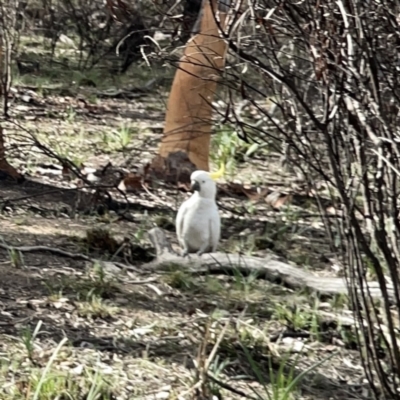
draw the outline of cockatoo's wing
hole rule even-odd
[[[220,216],[217,208],[215,208],[210,219],[210,239],[211,251],[214,252],[216,251],[220,238],[220,233],[221,227]]]
[[[188,203],[190,199],[189,199],[184,202],[181,205],[178,211],[176,218],[176,232],[179,244],[183,247],[183,236],[182,238],[183,232],[183,227],[185,215],[187,212],[189,208],[189,204]]]

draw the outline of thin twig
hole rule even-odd
[[[259,399],[255,397],[247,394],[238,389],[235,388],[231,386],[226,383],[219,380],[214,377],[209,373],[207,373],[207,378],[221,387],[238,395],[242,397],[254,400],[258,400]]]
[[[104,263],[105,261],[89,257],[81,253],[72,253],[61,249],[45,246],[22,246],[18,247],[12,246],[2,243],[0,243],[0,248],[4,249],[8,251],[31,252],[49,252],[53,254],[69,258],[86,261],[94,263]],[[117,267],[123,269],[135,272],[139,272],[141,271],[131,265],[129,265],[113,261],[112,264]]]

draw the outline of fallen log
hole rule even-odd
[[[204,254],[200,257],[195,254],[191,254],[190,257],[182,257],[174,252],[163,230],[159,228],[153,228],[148,232],[149,238],[156,250],[156,258],[151,262],[143,265],[144,269],[161,270],[169,267],[172,265],[178,265],[193,273],[232,274],[238,271],[244,275],[252,273],[256,273],[258,278],[267,280],[273,283],[280,284],[292,289],[308,289],[321,295],[331,296],[338,294],[343,294],[348,295],[349,291],[345,279],[338,277],[321,277],[281,261],[275,260],[271,257],[262,258],[229,253],[225,253],[219,252]],[[367,282],[372,298],[382,298],[382,294],[378,282]],[[387,284],[390,298],[394,299],[394,290],[391,284]]]

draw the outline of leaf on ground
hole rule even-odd
[[[124,192],[134,191],[139,190],[143,188],[143,185],[142,180],[143,180],[142,176],[133,173],[129,173],[126,177],[122,179],[118,186],[118,189]]]
[[[263,198],[267,195],[268,191],[268,189],[264,188],[264,189],[257,187],[247,186],[242,184],[231,182],[223,189],[229,194],[232,194],[240,196],[245,196],[250,200],[256,202]]]
[[[229,194],[234,195],[241,196],[246,193],[243,192],[243,185],[238,183],[232,182],[228,182],[227,185],[225,185],[221,186],[221,189],[227,193],[229,196]]]
[[[63,164],[62,167],[61,176],[62,174],[63,179],[70,180],[74,178],[74,175],[68,164]]]
[[[149,174],[151,165],[150,161],[139,166],[137,171],[137,175],[140,175],[145,181],[149,176]]]
[[[84,166],[81,170],[82,175],[85,176],[88,181],[93,183],[94,182],[98,182],[101,180],[104,175],[105,169],[106,167],[101,171],[95,168],[92,168]]]
[[[288,203],[292,201],[293,197],[291,194],[284,194],[280,192],[276,191],[274,191],[267,195],[265,198],[266,203],[270,205],[274,208],[279,208]]]
[[[263,198],[267,195],[268,191],[268,189],[264,188],[265,189],[257,188],[249,188],[243,187],[242,190],[245,195],[249,198],[249,200],[256,202]]]
[[[184,191],[189,192],[190,190],[190,184],[186,182],[187,183],[183,182],[178,182],[177,184],[177,188],[179,189],[183,189]]]
[[[343,214],[343,210],[340,210],[334,207],[334,206],[330,206],[326,208],[326,212],[331,215],[333,215],[342,216]]]

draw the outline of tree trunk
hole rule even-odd
[[[0,177],[4,176],[5,177],[10,177],[19,182],[23,180],[23,176],[12,166],[9,164],[6,158],[4,142],[3,128],[0,124]]]
[[[1,3],[0,8],[1,17],[0,32],[0,77],[1,81],[0,86],[0,97],[2,100],[3,115],[4,119],[8,118],[8,96],[11,85],[11,56],[13,48],[15,34],[16,14],[18,6],[18,0],[5,3]],[[0,171],[1,175],[10,177],[18,181],[24,180],[23,179],[22,175],[18,173],[16,169],[10,165],[6,159],[3,126],[0,124]]]
[[[220,11],[218,23],[218,15],[214,15],[217,8],[217,0],[203,0],[199,33],[196,34],[188,41],[174,78],[168,102],[163,136],[159,150],[159,154],[153,162],[153,169],[158,170],[163,169],[164,176],[173,174],[180,175],[185,160],[192,171],[196,169],[209,170],[209,153],[212,122],[212,103],[217,86],[217,82],[225,63],[226,43],[220,36],[218,29],[218,24],[224,29],[226,13]]]

